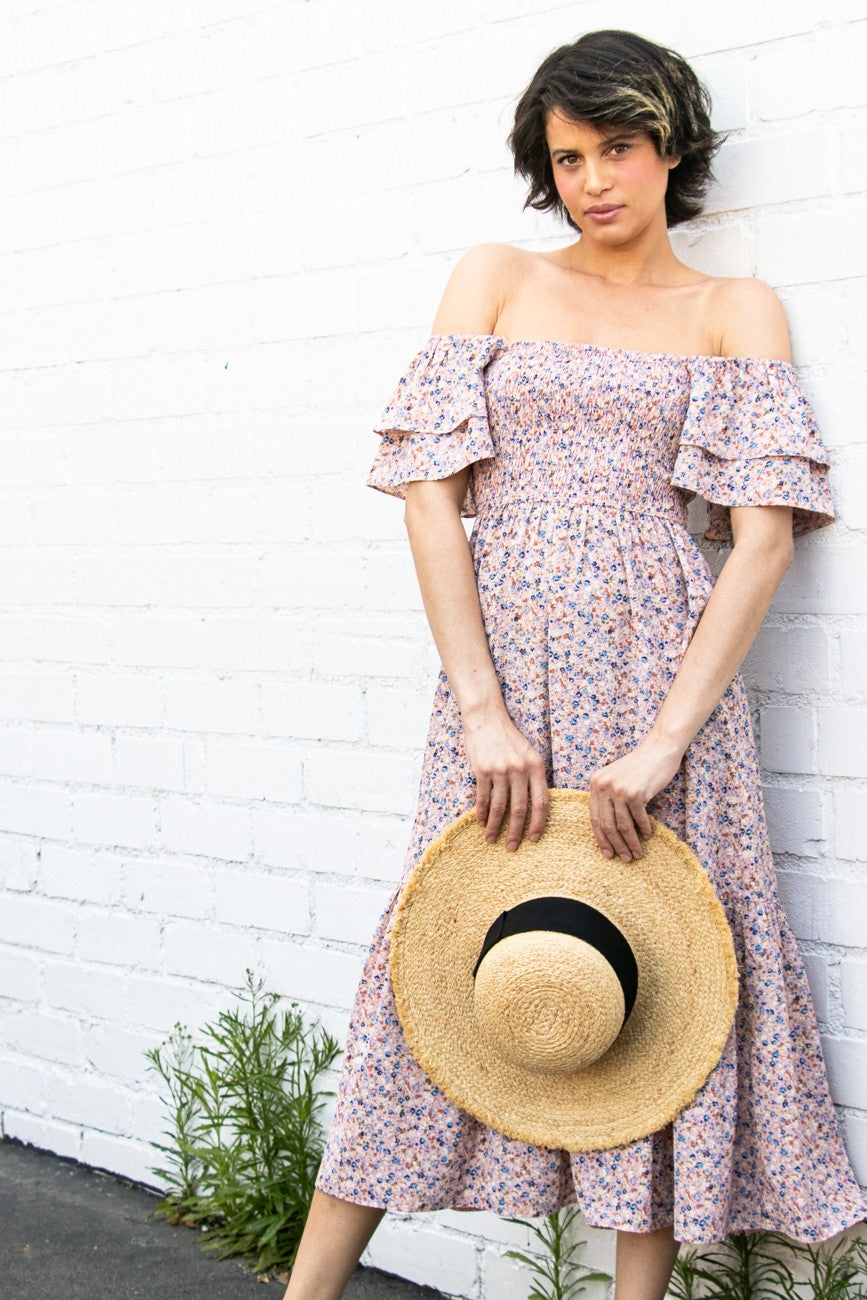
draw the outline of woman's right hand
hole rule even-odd
[[[541,755],[512,722],[504,708],[469,713],[463,720],[465,749],[477,783],[476,821],[484,827],[487,842],[492,844],[496,840],[507,812],[506,849],[517,850],[523,836],[528,809],[531,814],[526,829],[527,838],[535,843],[541,835],[547,820],[549,800],[545,763]]]

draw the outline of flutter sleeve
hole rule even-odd
[[[484,376],[485,369],[496,354],[508,345],[505,339],[491,335],[447,335],[434,335],[411,361],[374,429],[382,438],[367,480],[368,485],[395,496],[405,497],[409,481],[443,479],[467,466],[496,454],[489,423]],[[476,514],[473,477],[471,473],[461,512],[465,517]]]
[[[794,536],[831,524],[835,517],[828,481],[829,458],[808,399],[792,363],[774,359],[709,357],[691,359],[689,400],[671,481],[686,491],[688,500],[698,494],[709,503],[704,539],[726,545],[733,544],[730,506],[792,505]]]

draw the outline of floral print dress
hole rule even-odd
[[[713,587],[713,573],[686,526],[688,501],[698,493],[708,502],[706,540],[731,543],[730,505],[792,505],[795,536],[832,523],[826,451],[793,365],[777,360],[654,353],[577,343],[508,340],[496,335],[435,335],[411,361],[377,427],[382,439],[368,482],[399,497],[411,480],[438,479],[472,465],[463,514],[476,516],[470,543],[491,653],[510,716],[546,759],[550,786],[587,789],[592,772],[628,752],[649,732]],[[767,833],[753,730],[743,679],[738,673],[690,744],[674,779],[648,804],[648,811],[690,844],[711,879],[732,927],[740,977],[740,1006],[722,1058],[692,1102],[662,1131],[620,1147],[585,1154],[554,1150],[511,1139],[471,1118],[431,1083],[408,1049],[395,1008],[388,972],[389,936],[396,902],[412,866],[447,823],[474,805],[474,779],[464,750],[458,706],[441,671],[433,703],[416,812],[404,873],[373,935],[352,1011],[333,1121],[317,1180],[319,1189],[348,1201],[404,1212],[467,1207],[509,1216],[540,1216],[576,1200],[590,1225],[644,1232],[670,1224],[681,1242],[712,1242],[736,1231],[775,1229],[803,1242],[824,1239],[866,1217],[867,1208],[847,1158],[829,1092],[811,996],[798,947],[780,904]]]

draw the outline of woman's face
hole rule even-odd
[[[655,221],[665,226],[664,199],[670,170],[680,159],[661,158],[648,132],[615,126],[598,128],[588,123],[568,120],[555,109],[547,115],[546,134],[556,188],[569,214],[584,235],[607,245],[619,244],[635,237]]]

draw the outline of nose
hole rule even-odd
[[[594,197],[603,192],[610,186],[601,163],[588,158],[585,162],[585,190]]]

